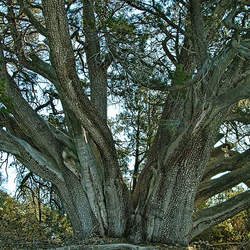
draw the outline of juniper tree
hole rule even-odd
[[[249,190],[214,207],[196,212],[195,205],[212,196],[242,182],[249,183],[249,150],[240,154],[224,146],[214,149],[215,144],[220,138],[220,130],[225,122],[240,121],[249,126],[247,105],[236,112],[239,102],[248,98],[250,93],[249,70],[249,22],[247,14],[249,7],[248,1],[202,1],[198,0],[182,1],[111,1],[16,0],[5,0],[0,3],[1,33],[0,86],[1,112],[0,149],[11,154],[31,171],[53,184],[72,223],[76,236],[81,239],[96,234],[101,236],[125,237],[137,243],[142,241],[187,244],[194,237],[209,227],[227,219],[250,206]],[[112,95],[118,95],[122,102],[128,89],[144,89],[150,93],[157,93],[161,101],[159,122],[154,130],[154,138],[146,152],[145,163],[133,191],[129,190],[123,179],[117,155],[117,149],[107,119],[107,104]],[[211,176],[226,170],[232,171],[215,180],[210,180]],[[221,148],[227,148],[227,158]]]

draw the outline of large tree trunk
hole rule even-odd
[[[162,165],[158,167],[162,170],[158,173],[154,170],[153,170],[147,195],[145,195],[143,200],[141,199],[136,209],[135,216],[136,234],[133,233],[134,236],[139,237],[136,241],[144,240],[156,242],[175,243],[187,245],[190,239],[189,235],[192,228],[192,217],[194,206],[194,201],[197,189],[201,179],[204,168],[204,163],[199,164],[198,162],[203,161],[203,158],[207,158],[207,151],[202,154],[199,151],[195,153],[191,151],[183,160],[181,154],[168,161],[168,165]]]
[[[130,231],[130,238],[134,241],[138,242],[144,240],[148,241],[187,245],[191,238],[190,234],[192,229],[192,218],[196,193],[203,175],[210,153],[214,140],[214,134],[210,131],[216,131],[220,114],[214,111],[200,110],[194,117],[192,122],[182,128],[164,127],[160,128],[159,136],[156,142],[153,146],[155,151],[148,164],[143,171],[133,196],[134,214],[131,219],[132,228]],[[164,119],[170,118],[177,109],[181,110],[181,104],[174,104],[166,113]],[[175,129],[175,136],[169,137],[169,131]],[[183,112],[177,112],[180,116]]]
[[[63,152],[64,164],[67,168],[64,178],[65,183],[57,185],[58,193],[62,200],[66,211],[70,218],[77,237],[84,238],[89,237],[94,234],[101,236],[121,237],[125,231],[127,220],[127,212],[126,205],[127,197],[126,193],[127,191],[121,179],[122,178],[113,178],[108,171],[105,171],[105,161],[102,157],[93,141],[88,136],[83,129],[82,133],[75,137],[76,156],[68,147]],[[118,173],[113,172],[112,174],[116,175]],[[113,168],[110,164],[108,168]]]
[[[65,210],[72,224],[74,234],[77,239],[83,239],[91,235],[96,234],[100,235],[100,227],[96,218],[93,212],[90,207],[87,197],[86,193],[78,179],[73,174],[68,172],[65,182],[61,185],[56,186],[56,190],[63,204]]]

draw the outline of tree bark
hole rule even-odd
[[[154,166],[146,166],[136,188],[134,200],[136,200],[134,214],[131,220],[132,227],[130,235],[131,239],[137,242],[143,240],[157,242],[164,242],[168,244],[177,244],[187,245],[190,239],[190,235],[192,227],[192,216],[194,205],[195,195],[201,180],[210,152],[214,137],[209,131],[213,126],[217,126],[216,123],[202,129],[201,123],[197,124],[177,135],[175,140],[168,148],[164,147],[161,150],[157,162]],[[145,193],[138,191],[143,189]]]
[[[56,185],[56,190],[63,204],[65,210],[72,224],[73,230],[74,230],[74,234],[76,238],[81,240],[94,235],[100,235],[101,233],[100,227],[98,222],[95,216],[93,211],[91,209],[87,194],[82,185],[76,177],[72,173],[68,173],[65,179],[65,183]]]

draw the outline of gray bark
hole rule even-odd
[[[106,68],[100,56],[101,53],[98,34],[96,29],[95,18],[93,2],[88,0],[82,0],[83,6],[83,18],[84,28],[86,40],[86,54],[88,66],[89,75],[91,84],[91,100],[95,106],[101,117],[106,121],[107,117],[107,85]]]
[[[215,128],[219,126],[220,112],[215,116],[213,110],[200,110],[192,116],[192,123],[185,123],[185,118],[190,111],[188,108],[184,113],[185,108],[181,102],[174,109],[169,102],[168,108],[163,113],[163,120],[173,118],[173,114],[185,124],[180,124],[179,128],[166,125],[160,128],[158,145],[160,144],[158,155],[155,160],[155,165],[147,165],[144,170],[133,195],[134,203],[134,213],[131,224],[133,225],[130,236],[135,242],[143,240],[157,242],[165,242],[169,244],[178,244],[187,245],[190,239],[192,220],[192,216],[194,205],[195,195],[201,180],[214,140],[215,134],[210,132],[211,129],[216,130]],[[209,126],[205,126],[211,118],[212,115],[213,119]]]

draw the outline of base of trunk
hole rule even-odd
[[[168,250],[166,249],[176,250],[183,249],[183,250],[187,249],[190,250],[194,250],[198,248],[194,247],[181,247],[177,246],[149,245],[137,245],[125,243],[118,243],[114,244],[110,244],[94,245],[74,245],[65,247],[57,248],[55,248],[59,250],[72,249],[87,250],[91,249],[100,250],[139,250],[137,249],[144,250],[148,250],[163,249]]]

